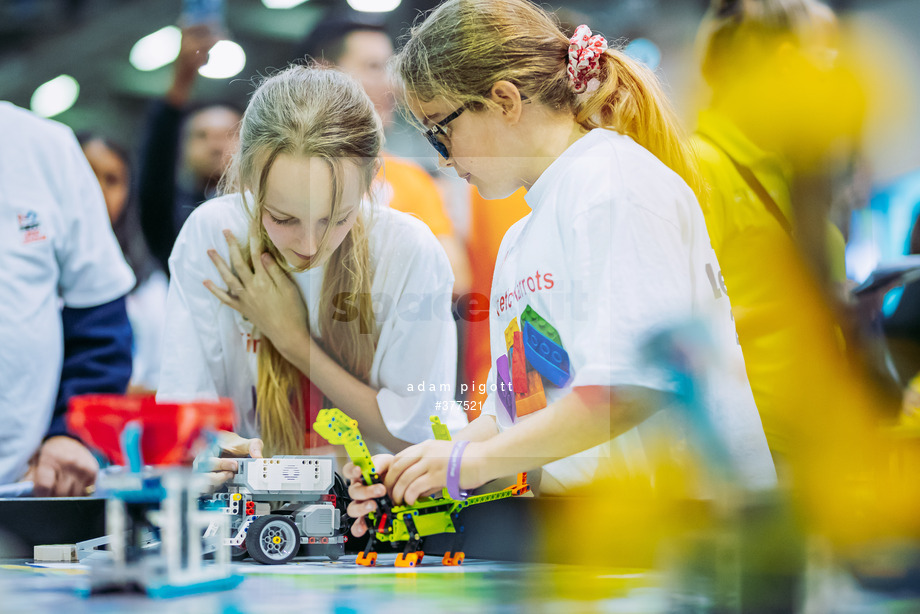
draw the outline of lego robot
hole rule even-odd
[[[462,564],[465,555],[462,551],[462,527],[459,521],[459,512],[467,506],[524,494],[531,489],[526,482],[526,473],[521,473],[516,484],[501,491],[473,496],[461,501],[452,499],[445,488],[440,496],[420,498],[414,505],[393,505],[388,496],[377,499],[378,511],[368,514],[369,539],[365,551],[357,556],[356,563],[360,565],[371,566],[376,564],[377,554],[373,549],[377,541],[406,543],[403,552],[398,555],[395,563],[396,567],[414,567],[420,564],[424,556],[423,541],[427,536],[445,533],[455,533],[455,541],[452,550],[445,553],[441,564],[451,566]],[[333,445],[343,445],[355,465],[361,468],[364,479],[367,485],[381,481],[375,469],[368,449],[357,427],[357,421],[350,418],[339,409],[323,409],[318,414],[313,429]],[[450,440],[449,432],[437,416],[433,416],[431,420],[435,438],[441,440]]]
[[[272,458],[240,459],[238,471],[228,485],[228,492],[217,493],[202,501],[202,509],[219,511],[230,517],[230,537],[224,541],[231,549],[234,558],[242,558],[247,554],[259,563],[272,565],[285,564],[297,556],[326,556],[335,561],[344,553],[345,531],[341,510],[336,506],[337,496],[333,493],[336,479],[332,457],[302,456],[277,456]]]

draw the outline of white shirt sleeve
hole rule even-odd
[[[169,260],[171,276],[167,299],[163,343],[163,358],[160,370],[160,385],[157,396],[159,401],[181,401],[211,399],[227,394],[223,364],[222,336],[217,311],[221,304],[203,285],[204,279],[212,279],[218,274],[213,264],[207,257],[206,250],[212,247],[217,248],[222,244],[208,239],[204,225],[207,220],[199,208],[189,217],[178,237]]]
[[[604,386],[631,385],[669,391],[674,387],[664,372],[644,364],[640,352],[649,334],[692,312],[689,265],[680,228],[647,208],[624,199],[609,198],[587,207],[569,221],[563,238],[574,294],[574,339],[566,343],[575,374],[572,386],[600,385]]]
[[[58,197],[63,224],[62,232],[56,250],[60,270],[59,291],[66,307],[82,308],[95,307],[112,301],[129,293],[135,284],[134,274],[126,262],[112,230],[100,185],[73,135],[68,129],[67,137],[61,140],[62,149],[53,164],[55,176],[50,180]]]
[[[433,438],[429,417],[437,414],[452,432],[466,425],[466,419],[460,407],[453,401],[456,376],[457,348],[456,326],[451,311],[451,298],[454,279],[444,250],[430,232],[414,241],[414,248],[408,261],[403,263],[389,263],[387,274],[392,274],[394,265],[406,268],[404,275],[393,275],[400,280],[397,286],[386,285],[386,296],[375,299],[395,300],[395,307],[380,325],[380,336],[374,361],[378,369],[379,388],[377,399],[382,418],[391,434],[400,439],[414,443]]]

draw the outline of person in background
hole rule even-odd
[[[495,265],[502,239],[507,231],[530,211],[525,200],[526,191],[521,189],[505,199],[493,200],[484,199],[472,185],[469,190],[470,200],[470,226],[466,243],[471,273],[470,293],[466,298],[462,297],[457,309],[464,324],[464,348],[462,369],[466,382],[464,405],[471,421],[478,417],[488,392],[487,383],[491,362],[491,352],[489,334],[489,299]]]
[[[837,335],[836,324],[821,311],[794,307],[801,304],[825,305],[824,288],[841,288],[844,277],[844,242],[841,232],[827,220],[830,193],[804,198],[797,184],[807,185],[810,171],[825,167],[827,151],[821,151],[823,121],[835,115],[827,108],[822,118],[814,113],[822,110],[782,80],[808,76],[822,88],[833,73],[836,41],[836,19],[830,8],[816,0],[714,0],[699,29],[703,76],[712,92],[710,106],[701,112],[693,141],[700,157],[700,168],[711,191],[702,204],[711,241],[721,264],[724,286],[730,293],[736,325],[751,385],[774,458],[781,459],[789,450],[791,421],[809,408],[802,407],[804,375],[812,370],[803,363],[802,340],[823,334],[823,346],[832,351]],[[816,134],[804,134],[796,128],[800,123],[812,125]],[[789,293],[793,284],[809,288],[807,295]],[[839,299],[837,290],[826,292],[831,300]],[[839,102],[837,109],[848,109],[848,103]],[[810,381],[820,381],[822,376],[814,373]]]
[[[198,25],[183,28],[180,50],[175,62],[172,83],[164,99],[155,101],[151,107],[141,151],[138,184],[138,198],[141,228],[150,250],[164,271],[168,271],[168,259],[181,226],[194,208],[217,193],[218,182],[237,146],[238,130],[241,112],[229,103],[205,104],[192,108],[187,108],[199,70],[208,60],[208,51],[219,39],[211,26]]]
[[[55,121],[45,120],[11,104],[0,101],[0,236],[0,377],[0,418],[5,426],[0,431],[0,484],[23,480],[34,482],[34,494],[41,496],[80,496],[93,484],[100,465],[88,448],[68,431],[64,420],[68,402],[73,395],[92,393],[125,393],[131,373],[131,331],[124,298],[136,282],[120,251],[106,214],[106,207],[100,187],[71,130]]]
[[[298,55],[310,57],[319,62],[333,65],[356,79],[362,86],[372,101],[385,129],[392,125],[395,105],[387,74],[387,64],[393,54],[393,43],[381,23],[355,15],[342,16],[335,14],[320,21],[302,43]],[[443,198],[435,182],[419,164],[383,151],[382,156],[384,163],[377,177],[377,184],[373,193],[376,204],[393,208],[416,216],[428,225],[446,252],[455,276],[454,297],[468,293],[470,286],[470,265],[462,242],[457,237]]]
[[[116,142],[97,134],[83,132],[76,136],[101,186],[111,224],[125,259],[134,272],[137,284],[125,300],[134,338],[132,372],[129,392],[135,394],[151,394],[157,389],[168,282],[168,278],[148,249],[140,229],[137,210],[132,193],[132,167],[130,157],[126,149]]]

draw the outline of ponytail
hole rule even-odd
[[[628,136],[648,150],[683,179],[696,194],[702,204],[705,193],[705,188],[697,167],[696,156],[653,72],[644,65],[616,49],[608,49],[601,58],[598,89],[590,93],[577,98],[575,105],[575,119],[584,129],[610,128]]]

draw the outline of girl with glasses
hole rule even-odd
[[[765,489],[775,484],[775,474],[743,367],[725,291],[696,196],[701,185],[689,147],[653,74],[581,25],[571,38],[562,33],[550,15],[526,0],[446,0],[415,28],[394,62],[404,103],[413,118],[436,138],[440,162],[477,187],[485,198],[503,198],[523,186],[531,212],[506,233],[496,263],[490,306],[490,329],[493,364],[483,414],[450,442],[428,441],[374,463],[385,472],[384,485],[360,486],[360,471],[345,467],[352,480],[350,515],[366,515],[386,488],[396,502],[409,501],[446,487],[455,498],[495,478],[543,467],[541,493],[556,495],[605,477],[641,472],[647,459],[638,426],[667,420],[666,413],[654,415],[674,385],[661,370],[641,365],[642,348],[650,334],[691,316],[712,315],[717,347],[729,362],[709,390],[706,406],[745,486]],[[361,533],[365,526],[359,520],[352,531]]]

